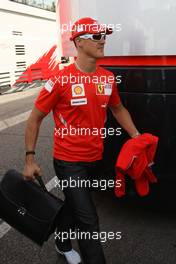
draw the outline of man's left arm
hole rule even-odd
[[[113,115],[123,129],[128,133],[131,138],[135,138],[136,137],[140,134],[137,129],[133,122],[133,121],[130,114],[126,108],[125,108],[121,102],[120,103],[114,106],[114,105],[109,106],[110,109]]]

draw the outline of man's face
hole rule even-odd
[[[102,40],[95,41],[89,38],[87,39],[77,38],[79,39],[78,42],[78,47],[80,47],[82,52],[91,57],[97,59],[103,57],[104,57],[104,52],[105,38],[100,39]]]

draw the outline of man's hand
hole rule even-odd
[[[31,161],[33,162],[26,162],[24,167],[23,174],[23,175],[26,180],[30,180],[34,181],[35,179],[35,174],[41,176],[42,176],[41,170],[40,168],[35,161]]]
[[[141,135],[138,131],[135,131],[137,132],[132,135],[131,134],[131,138],[136,138]]]

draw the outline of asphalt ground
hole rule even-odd
[[[167,212],[158,212],[149,208],[143,207],[134,202],[127,199],[123,200],[117,199],[111,191],[98,191],[92,194],[98,212],[101,232],[121,232],[122,236],[120,240],[112,239],[102,243],[106,258],[108,264],[176,264],[176,214]],[[0,180],[7,169],[14,168],[22,172],[24,162],[24,136],[25,122],[39,89],[35,87],[35,89],[10,94],[0,95]],[[62,264],[66,263],[64,258],[56,253],[54,247],[54,234],[41,248],[12,228],[8,227],[3,221],[0,221],[0,263],[3,264]],[[41,129],[36,151],[36,157],[38,162],[41,166],[43,173],[43,178],[46,184],[55,176],[52,163],[52,134],[53,126],[52,115],[48,115],[42,123]],[[51,188],[53,193],[63,198],[63,194],[56,188]],[[77,242],[73,240],[73,247],[79,251]],[[2,127],[4,120],[9,120],[8,126]],[[9,123],[15,118],[16,122]],[[23,114],[23,119],[18,117]]]

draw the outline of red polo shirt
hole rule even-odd
[[[53,154],[55,158],[70,161],[84,161],[89,162],[102,159],[103,150],[103,142],[104,124],[106,120],[106,116],[107,106],[116,105],[120,103],[120,99],[118,93],[114,75],[110,72],[101,67],[97,66],[95,73],[83,73],[76,68],[75,64],[72,64],[60,71],[58,75],[50,79],[45,85],[41,91],[35,103],[36,108],[47,114],[52,110],[55,123],[54,140],[54,152]]]

